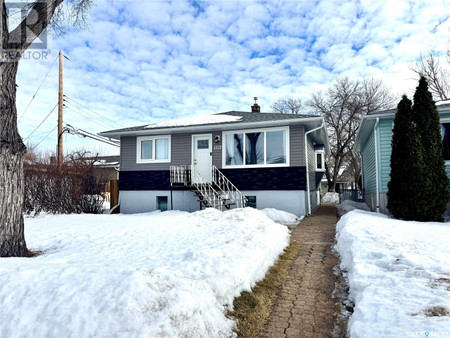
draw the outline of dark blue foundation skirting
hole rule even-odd
[[[167,169],[163,171],[120,171],[119,176],[119,190],[170,190],[170,173]]]
[[[276,168],[255,168],[233,169],[221,169],[220,171],[240,190],[306,190],[306,171],[305,167],[278,167]],[[170,178],[168,169],[163,171],[120,171],[119,186],[119,190],[170,190]]]
[[[279,167],[277,168],[256,168],[234,169],[221,169],[220,171],[240,190],[306,190],[306,167]]]

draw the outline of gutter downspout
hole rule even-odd
[[[378,136],[377,129],[379,122],[379,117],[376,117],[376,122],[374,126],[374,139],[375,159],[375,165],[376,185],[376,212],[380,214],[379,187],[379,182],[378,161]]]
[[[324,127],[324,122],[322,122],[322,124],[318,127],[309,131],[305,132],[305,143],[304,141],[305,147],[306,168],[306,176],[307,196],[307,215],[305,216],[309,216],[311,213],[310,188],[309,175],[308,150],[308,140],[307,138],[308,134],[316,131]]]

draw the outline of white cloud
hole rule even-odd
[[[289,95],[305,99],[313,92],[323,89],[338,77],[344,75],[357,77],[370,76],[381,78],[398,93],[411,93],[417,84],[409,67],[422,51],[432,50],[443,53],[449,44],[450,21],[446,1],[355,1],[343,3],[337,0],[331,1],[209,1],[192,2],[182,0],[173,2],[163,1],[98,2],[91,15],[90,30],[72,33],[63,38],[52,41],[53,59],[61,48],[77,65],[65,60],[65,94],[89,108],[127,126],[139,125],[170,119],[233,110],[249,110],[254,96],[258,96],[263,111],[268,111],[272,102],[278,98]],[[57,98],[57,72],[54,68],[19,125],[22,134],[25,138],[55,105]],[[51,63],[22,61],[19,69],[17,107],[21,115]],[[71,107],[66,114],[67,120],[77,126],[93,132],[117,128],[116,124],[85,114],[88,110]],[[37,143],[57,124],[54,113],[39,129],[30,141]],[[69,136],[66,143],[68,149],[75,148],[86,141]],[[40,145],[47,149],[54,150],[56,137],[52,134]]]

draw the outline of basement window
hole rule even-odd
[[[247,198],[246,207],[251,207],[256,209],[257,208],[256,197],[257,196],[244,196]]]
[[[156,210],[165,211],[169,210],[168,209],[168,197],[166,196],[157,196],[156,199]]]

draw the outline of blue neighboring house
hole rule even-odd
[[[322,116],[263,113],[255,102],[251,112],[233,111],[160,123],[103,132],[100,135],[120,140],[120,160],[119,189],[120,209],[122,213],[136,213],[157,210],[179,210],[194,211],[206,207],[213,207],[224,210],[236,207],[251,206],[260,209],[270,207],[287,211],[300,216],[309,214],[320,202],[319,194],[320,182],[324,173],[324,161],[329,149],[326,127]]]
[[[388,190],[387,186],[390,179],[390,164],[392,132],[396,110],[379,111],[363,116],[357,137],[355,146],[356,150],[360,152],[362,160],[361,171],[362,169],[362,183],[364,200],[373,211],[378,211],[389,214],[387,207],[387,195]],[[441,132],[444,148],[445,169],[450,179],[450,101],[443,101],[436,104],[440,115],[441,127]],[[448,205],[447,210],[444,216],[447,220],[450,216],[450,205]]]

